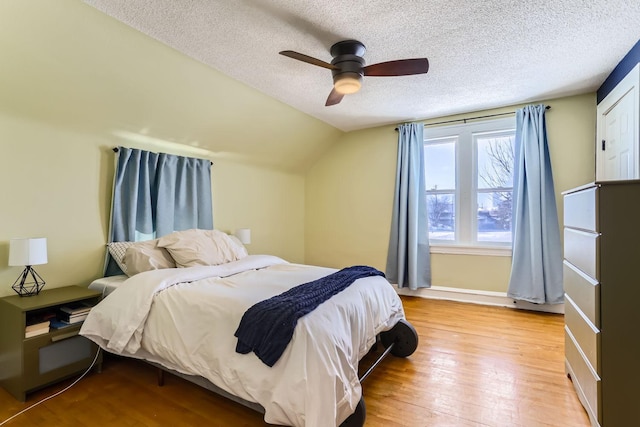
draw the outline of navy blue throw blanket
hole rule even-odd
[[[372,276],[385,276],[382,272],[367,266],[352,266],[316,280],[296,286],[276,296],[258,303],[249,308],[244,314],[235,335],[238,339],[236,352],[244,354],[253,351],[262,362],[271,367],[276,363],[286,348],[292,337],[296,325],[299,318],[307,314],[329,298],[345,289],[357,279]]]

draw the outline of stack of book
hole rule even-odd
[[[50,328],[50,320],[46,320],[37,323],[33,323],[26,326],[25,331],[25,338],[28,338],[48,333]]]
[[[58,316],[58,320],[65,324],[75,324],[84,321],[87,317],[92,307],[91,305],[85,302],[77,302],[68,304],[59,308]]]
[[[55,320],[56,316],[54,312],[46,312],[41,312],[27,315],[27,320],[25,330],[25,338],[28,338],[49,333],[51,320]]]

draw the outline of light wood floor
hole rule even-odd
[[[367,412],[366,427],[479,426],[551,426],[574,427],[589,426],[588,417],[580,404],[564,371],[563,352],[563,319],[562,315],[544,314],[445,301],[403,297],[407,317],[420,334],[418,350],[408,359],[386,358],[363,383]],[[156,387],[156,371],[145,363],[106,355],[102,374],[91,373],[68,391],[34,408],[4,426],[216,426],[233,427],[266,425],[259,414],[173,376],[167,375],[165,387]],[[31,404],[68,385],[68,381],[29,395],[26,403],[19,402],[0,388],[0,422]]]

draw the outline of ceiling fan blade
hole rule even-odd
[[[314,65],[333,70],[337,70],[339,68],[324,61],[290,50],[289,50],[279,52],[279,54],[304,62]]]
[[[427,73],[429,68],[429,62],[427,58],[416,58],[414,59],[407,59],[384,62],[370,65],[363,68],[364,74],[366,76],[399,76],[419,74]]]
[[[325,104],[325,106],[331,106],[340,103],[344,96],[344,95],[339,93],[334,89],[333,88],[329,95]]]

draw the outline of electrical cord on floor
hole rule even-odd
[[[63,393],[68,390],[76,384],[89,373],[94,366],[97,361],[101,351],[101,348],[98,348],[96,355],[94,359],[88,369],[78,378],[72,383],[68,386],[52,395],[42,399],[1,422],[0,421],[0,426],[2,426],[15,418],[31,409],[36,406]]]

